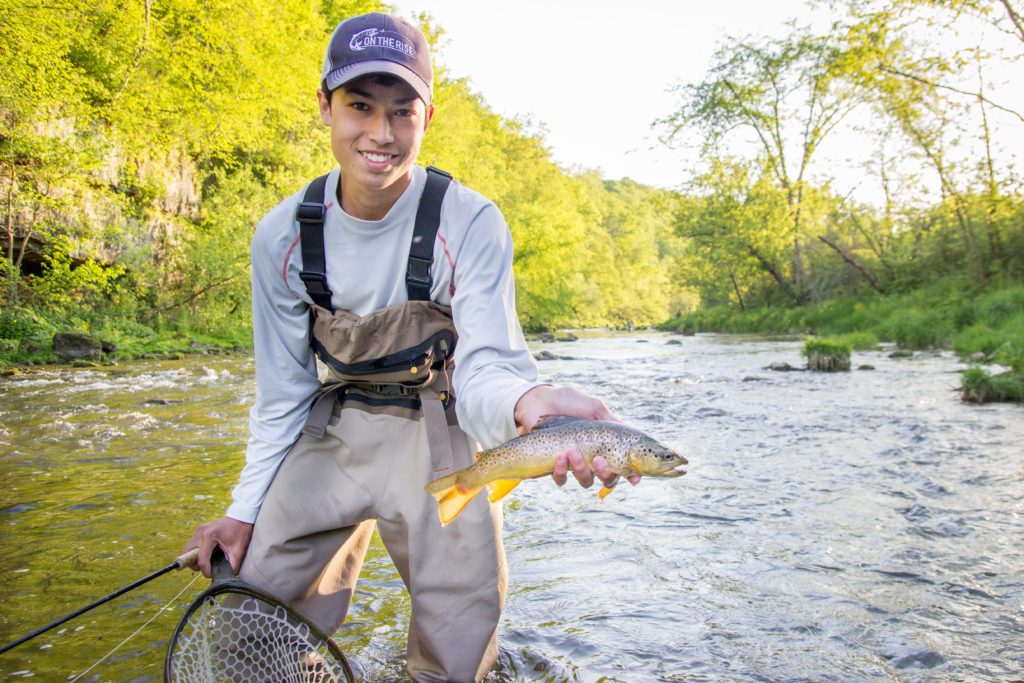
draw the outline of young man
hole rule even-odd
[[[200,526],[185,547],[200,547],[199,568],[209,577],[211,550],[219,544],[243,579],[293,605],[329,634],[344,620],[372,530],[376,527],[411,595],[412,609],[407,655],[407,671],[416,681],[471,681],[483,679],[497,659],[497,629],[507,578],[501,535],[501,508],[479,495],[454,522],[442,528],[434,499],[422,488],[441,473],[469,465],[472,453],[529,431],[543,414],[568,414],[595,419],[615,419],[601,402],[572,388],[540,384],[516,316],[510,232],[494,203],[440,174],[414,165],[433,114],[430,55],[423,35],[406,22],[374,12],[345,20],[335,29],[327,49],[318,101],[338,165],[326,178],[282,202],[259,222],[252,243],[252,286],[257,395],[251,411],[246,463],[225,517]],[[559,459],[553,478],[561,486],[570,468],[581,484],[589,487],[595,478],[576,450]],[[434,207],[436,236],[421,234],[417,218]],[[323,386],[317,376],[314,349],[331,371]],[[417,366],[407,351],[425,348],[434,354]],[[616,478],[598,458],[596,475],[607,483]]]

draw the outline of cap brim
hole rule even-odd
[[[430,86],[412,71],[403,65],[387,60],[373,60],[354,64],[329,72],[324,81],[328,90],[333,90],[355,79],[372,74],[384,73],[396,76],[410,85],[427,106],[431,103],[432,95]]]

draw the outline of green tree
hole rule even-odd
[[[955,252],[976,287],[1012,272],[1016,260],[1005,244],[1012,239],[1005,221],[1000,219],[1008,195],[1019,193],[1019,178],[1011,167],[1016,138],[1024,119],[1021,113],[1000,103],[1003,98],[994,74],[1003,61],[1020,59],[1024,35],[1020,31],[1020,13],[1009,0],[992,3],[964,0],[940,3],[933,0],[894,0],[884,3],[852,2],[849,22],[841,26],[851,43],[859,45],[864,65],[847,77],[872,103],[881,126],[880,146],[906,149],[905,158],[918,160],[921,166],[904,172],[919,200],[926,196],[920,185],[936,185],[943,214],[952,220],[939,220],[935,214],[926,223],[942,230],[947,256]],[[975,196],[984,196],[987,207],[980,211]],[[968,35],[981,35],[977,42],[963,39]]]
[[[683,102],[679,111],[664,121],[669,141],[694,132],[703,140],[703,155],[710,160],[723,156],[755,158],[785,199],[786,214],[764,228],[786,239],[788,268],[784,271],[777,262],[751,244],[748,249],[794,303],[805,303],[811,297],[804,253],[807,229],[804,203],[811,165],[822,142],[862,100],[842,77],[855,57],[836,36],[815,36],[805,29],[795,29],[786,39],[756,42],[731,39],[725,42],[716,52],[706,80],[679,88]],[[739,138],[740,131],[750,133],[749,137]]]

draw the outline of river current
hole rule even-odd
[[[501,661],[489,680],[562,682],[731,681],[1024,681],[1024,408],[1011,404],[967,405],[958,396],[960,362],[949,352],[891,358],[888,350],[853,353],[854,371],[832,374],[767,370],[774,361],[801,367],[800,340],[710,334],[685,337],[636,332],[581,335],[580,341],[530,345],[561,357],[539,364],[544,380],[573,384],[601,398],[622,420],[684,453],[691,461],[683,478],[621,485],[603,501],[571,482],[559,490],[548,478],[524,483],[506,498],[505,540],[511,574],[508,600],[500,629]],[[0,381],[0,641],[5,643],[170,563],[196,524],[221,515],[240,467],[254,386],[251,357],[196,356],[180,361],[127,363],[102,369],[48,369]],[[183,609],[208,583],[187,571],[170,573],[0,656],[0,680],[161,681],[165,646]],[[334,637],[368,681],[401,680],[409,604],[400,580],[375,537],[348,621]]]

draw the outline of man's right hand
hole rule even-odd
[[[210,559],[213,549],[219,545],[225,552],[233,571],[237,575],[251,539],[253,525],[226,516],[219,519],[200,525],[184,547],[182,553],[198,547],[197,569],[206,577],[211,579],[211,564]]]

